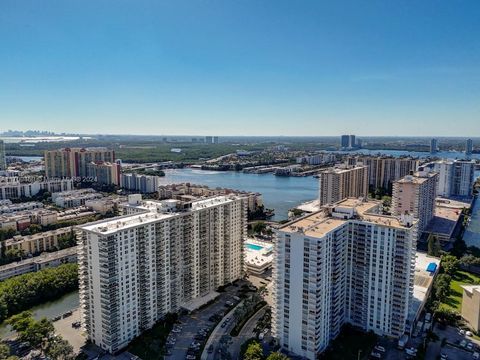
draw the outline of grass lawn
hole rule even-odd
[[[461,313],[462,298],[463,292],[461,285],[467,285],[480,284],[480,277],[476,275],[467,272],[461,271],[457,271],[455,275],[452,279],[450,286],[450,295],[442,302],[441,306],[448,308],[457,312]]]

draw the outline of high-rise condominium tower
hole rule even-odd
[[[84,326],[90,340],[101,348],[113,353],[125,347],[143,331],[150,328],[167,313],[192,307],[192,300],[199,306],[208,301],[218,287],[232,282],[242,277],[242,257],[243,241],[246,236],[246,213],[248,199],[238,196],[219,196],[184,204],[175,200],[141,202],[125,207],[127,216],[86,224],[78,228],[81,232],[79,262],[80,299]]]
[[[349,197],[362,197],[366,198],[368,195],[368,168],[365,166],[343,166],[328,169],[319,173],[319,193],[320,205],[332,204]]]
[[[45,159],[45,168],[46,176],[50,178],[53,177],[61,178],[66,177],[85,177],[90,176],[88,166],[93,163],[115,163],[115,151],[104,148],[98,147],[96,148],[66,148],[57,150],[45,151],[44,157]]]
[[[471,155],[473,152],[473,140],[471,139],[467,139],[466,142],[466,149],[465,151],[466,155]]]
[[[404,333],[413,292],[414,269],[412,265],[415,260],[416,234],[417,223],[412,216],[393,217],[379,214],[381,202],[365,202],[355,199],[347,199],[310,215],[285,225],[277,231],[277,237],[274,249],[274,298],[272,330],[279,343],[285,350],[308,359],[316,359],[318,353],[326,349],[330,341],[338,335],[343,324],[349,323],[366,331],[371,330],[380,335],[399,337]]]
[[[391,211],[393,215],[398,216],[405,214],[410,214],[419,220],[418,225],[419,234],[425,229],[430,221],[434,217],[435,207],[435,201],[437,188],[438,174],[434,172],[419,171],[405,177],[393,183],[393,191]]]
[[[3,140],[0,140],[0,170],[5,170],[7,169],[6,162],[5,145]]]
[[[380,188],[389,189],[393,182],[409,174],[413,171],[416,171],[419,165],[419,161],[417,159],[407,158],[401,158],[378,156],[380,157],[370,156],[359,156],[355,157],[348,157],[345,164],[352,165],[363,165],[368,166],[368,171],[369,185],[375,189]]]

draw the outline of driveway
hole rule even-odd
[[[181,331],[177,333],[173,333],[169,334],[176,339],[175,343],[176,344],[169,348],[171,353],[166,359],[186,359],[188,350],[199,330],[203,328],[208,329],[208,334],[214,325],[216,324],[209,320],[214,314],[220,314],[223,316],[228,309],[225,305],[227,301],[236,302],[233,296],[237,296],[242,284],[240,281],[236,286],[231,285],[225,288],[225,292],[221,293],[213,303],[193,312],[193,313],[187,315],[183,315],[179,318]]]

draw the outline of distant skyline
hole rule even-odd
[[[0,7],[0,131],[36,129],[60,132],[94,134],[184,135],[334,136],[353,133],[362,136],[444,136],[477,137],[480,131],[480,2],[473,0],[458,2],[442,0],[392,2],[380,1],[239,1],[65,1],[3,0]]]

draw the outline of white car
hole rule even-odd
[[[474,360],[475,359],[480,359],[480,354],[478,352],[474,352],[472,356]]]
[[[466,335],[469,337],[472,337],[473,335],[474,334],[470,331],[466,331],[465,334]]]
[[[381,357],[382,357],[380,353],[376,352],[372,352],[371,354],[371,358],[372,357],[376,358],[381,359]]]
[[[382,346],[378,345],[374,347],[374,349],[381,352],[385,352],[387,350]]]
[[[461,335],[465,335],[465,330],[461,329],[459,331],[460,336]]]
[[[467,341],[466,340],[462,340],[460,343],[460,347],[465,348],[467,344]]]

